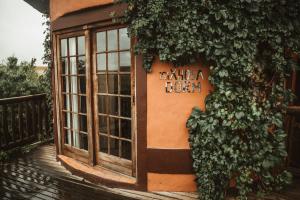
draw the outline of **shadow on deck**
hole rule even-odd
[[[0,199],[9,199],[16,200],[20,199],[53,200],[105,200],[107,199],[112,200],[123,199],[121,200],[142,199],[158,199],[162,200],[173,199],[198,199],[196,193],[170,193],[166,192],[156,193],[152,193],[105,187],[90,183],[77,176],[73,175],[57,162],[55,156],[55,148],[53,144],[47,144],[39,147],[32,152],[23,157],[18,158],[0,165]]]
[[[77,176],[74,176],[57,162],[55,156],[55,148],[52,144],[48,144],[39,147],[29,154],[23,157],[18,158],[8,162],[0,164],[0,198],[4,200],[10,199],[15,200],[23,199],[44,200],[94,200],[98,199],[105,200],[115,200],[120,199],[124,200],[137,199],[143,199],[148,200],[156,199],[163,200],[176,199],[189,200],[197,199],[198,195],[196,193],[164,192],[144,192],[106,187],[90,183]],[[285,191],[280,194],[276,194],[268,198],[273,200],[277,199],[288,200],[300,200],[300,182],[297,181]]]

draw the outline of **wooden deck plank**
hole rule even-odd
[[[189,197],[193,199],[198,199],[199,197],[199,195],[195,192],[175,192],[173,193],[177,194]]]
[[[22,182],[17,181],[14,179],[10,179],[6,177],[1,177],[0,180],[12,185],[15,185],[17,190],[20,191],[25,194],[31,194],[30,199],[33,195],[34,196],[37,194],[42,194],[38,196],[44,200],[51,199],[61,200],[60,199],[60,197],[55,193],[54,193],[47,191],[47,187],[42,188],[44,189],[37,188],[33,188],[31,184],[25,184]]]
[[[50,184],[50,186],[48,185],[47,187],[39,184],[35,183],[25,180],[18,178],[14,177],[16,176],[9,175],[5,175],[5,178],[10,178],[15,181],[17,181],[21,184],[26,186],[30,186],[30,189],[35,190],[46,190],[50,193],[53,193],[49,195],[52,196],[52,194],[57,194],[61,192],[60,190],[55,187],[53,188]]]
[[[21,199],[40,200],[92,200],[96,199],[123,200],[135,200],[139,199],[146,200],[195,200],[199,198],[197,193],[173,192],[146,192],[115,188],[111,188],[104,186],[91,183],[77,176],[73,175],[67,170],[56,160],[55,149],[54,145],[50,144],[38,147],[32,152],[24,157],[13,160],[6,163],[0,163],[0,200],[17,200]],[[279,193],[275,193],[266,199],[271,200],[295,200],[300,199],[300,181],[287,189]]]
[[[157,194],[150,192],[144,192],[131,190],[119,189],[120,191],[134,194],[138,194],[139,195],[148,197],[153,199],[164,200],[171,200],[175,198],[171,198],[167,197]]]
[[[184,196],[174,193],[170,192],[155,192],[153,193],[158,194],[166,197],[182,200],[191,200],[191,198]]]

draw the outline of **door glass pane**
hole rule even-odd
[[[63,90],[61,91],[65,92],[69,92],[69,80],[68,76],[63,76],[62,79],[62,88]]]
[[[72,131],[73,135],[73,146],[78,147],[76,148],[80,148],[79,137],[79,132],[75,131]]]
[[[68,112],[66,115],[67,119],[67,128],[69,128],[70,130],[71,126],[71,113]]]
[[[85,55],[85,37],[83,36],[79,37],[78,38],[78,55]]]
[[[83,76],[86,72],[86,66],[85,62],[86,64],[85,56],[80,56],[82,57],[78,57],[78,74],[82,74]]]
[[[117,38],[117,30],[110,30],[112,31],[107,31],[108,43],[108,51],[116,50],[118,49]]]
[[[66,58],[62,58],[61,60],[62,70],[61,68],[62,72],[60,73],[64,74],[68,74],[68,59]]]
[[[66,94],[64,95],[63,96],[64,105],[63,109],[66,110],[70,111],[70,107],[69,96],[70,95]]]
[[[66,107],[67,95],[63,94],[62,97],[63,95],[63,109],[66,110]]]
[[[61,57],[66,57],[67,55],[68,50],[67,45],[67,39],[62,39],[61,42]]]
[[[115,156],[119,156],[119,141],[118,139],[110,138],[110,154]]]
[[[120,75],[120,94],[126,95],[130,95],[131,93],[131,81],[130,74],[126,74],[124,75]]]
[[[120,46],[120,50],[130,49],[130,38],[128,36],[127,32],[127,28],[121,28],[123,29],[119,29],[119,36]]]
[[[75,56],[76,54],[76,38],[69,38],[69,56]]]
[[[73,112],[72,117],[72,121],[73,125],[72,129],[78,131],[79,129],[79,119],[78,114],[74,114]]]
[[[125,51],[127,52],[120,52],[120,71],[123,72],[130,72],[131,60],[131,55],[129,51]]]
[[[108,53],[108,71],[114,71],[114,72],[118,71],[118,54],[116,53]]]
[[[79,115],[80,121],[80,131],[87,132],[87,116],[83,115]]]
[[[97,54],[97,70],[101,72],[105,72],[106,70],[106,54]]]
[[[70,60],[70,71],[71,75],[76,75],[77,73],[76,58],[77,57],[71,57]]]
[[[109,118],[110,120],[110,134],[115,136],[119,136],[119,122],[118,118],[109,117],[111,118]]]
[[[83,133],[80,133],[80,149],[88,150],[88,135]]]
[[[80,113],[86,113],[87,112],[86,105],[86,96],[79,96],[80,98]]]
[[[121,116],[126,117],[131,117],[131,98],[129,97],[121,97],[120,101],[121,107]]]
[[[106,51],[106,32],[98,32],[96,38],[97,36],[97,52],[102,52]]]
[[[102,95],[98,95],[98,112],[103,114],[107,114],[107,108],[106,110],[107,106],[107,100],[106,102],[107,96]]]
[[[86,92],[86,80],[85,76],[80,76],[79,78],[78,76],[79,82],[79,93],[81,94],[85,94]]]
[[[76,94],[77,94],[77,76],[72,76],[71,79],[71,93]]]
[[[116,74],[109,74],[108,77],[108,93],[113,94],[118,94],[118,75]]]
[[[67,115],[68,113],[67,112],[63,112],[63,116],[64,122],[63,127],[67,127],[67,122],[68,124],[67,119],[68,116]]]
[[[107,153],[108,153],[108,138],[105,136],[100,135],[99,138],[100,148],[99,146],[100,152]]]
[[[109,114],[114,115],[118,115],[118,97],[116,96],[110,96],[108,97],[109,101]]]
[[[99,115],[99,129],[100,133],[105,134],[107,134],[107,117]]]
[[[121,136],[122,138],[131,139],[131,120],[121,119]]]
[[[70,130],[66,130],[65,128],[64,132],[65,138],[64,136],[65,144],[67,144],[71,145],[71,131]]]
[[[98,75],[98,92],[101,93],[106,93],[106,75]]]
[[[121,141],[122,149],[122,153],[121,157],[126,159],[131,160],[131,153],[132,155],[131,150],[132,152],[131,146],[131,142],[125,141]]]
[[[78,113],[78,96],[76,95],[71,95],[72,107],[72,111],[76,113]]]

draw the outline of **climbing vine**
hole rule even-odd
[[[247,195],[251,192],[255,192],[259,195],[275,190],[279,190],[291,181],[291,174],[284,169],[283,163],[287,155],[285,147],[286,134],[283,127],[283,120],[286,107],[292,99],[292,93],[284,87],[284,81],[289,75],[291,70],[296,64],[292,58],[294,54],[300,53],[300,2],[296,0],[178,0],[171,1],[164,0],[122,0],[128,4],[128,10],[125,19],[129,25],[129,33],[138,39],[134,50],[138,54],[143,55],[145,69],[150,73],[153,60],[157,57],[163,62],[169,62],[177,66],[186,65],[205,60],[209,63],[210,75],[209,79],[214,88],[213,92],[206,97],[206,111],[194,108],[187,122],[190,135],[189,141],[192,151],[193,165],[197,178],[198,189],[201,199],[210,200],[217,200],[224,199],[231,183],[236,187],[239,199],[247,199]]]
[[[53,117],[53,113],[52,111],[53,107],[51,83],[51,71],[52,63],[51,44],[50,24],[50,21],[49,14],[43,14],[43,25],[45,28],[44,33],[43,31],[44,36],[44,40],[43,45],[44,49],[44,54],[42,59],[44,64],[48,67],[45,73],[41,78],[40,83],[41,81],[41,86],[46,94],[47,96],[48,117],[49,121],[50,133],[53,134],[53,125],[52,127],[53,120],[52,122]]]

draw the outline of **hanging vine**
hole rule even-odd
[[[284,88],[284,81],[290,73],[291,68],[295,65],[290,52],[300,53],[300,2],[296,0],[228,0],[224,1],[212,0],[122,0],[129,4],[126,18],[131,36],[138,38],[135,48],[136,53],[143,55],[145,69],[150,73],[153,60],[157,56],[163,62],[170,62],[176,66],[192,64],[204,57],[210,64],[210,82],[215,89],[206,99],[206,111],[194,108],[187,122],[190,135],[190,143],[200,198],[206,200],[217,200],[224,199],[231,180],[235,183],[239,199],[247,199],[247,194],[254,192],[261,194],[280,189],[291,181],[291,176],[282,166],[287,155],[285,147],[286,134],[283,127],[283,119],[286,107],[292,98],[292,93]]]
[[[44,64],[48,67],[44,75],[42,76],[41,77],[40,81],[42,90],[46,93],[47,97],[48,117],[50,126],[50,133],[53,134],[53,129],[52,124],[53,114],[52,109],[53,105],[52,100],[51,78],[52,57],[51,50],[51,42],[50,25],[50,21],[49,14],[43,14],[43,18],[44,20],[43,25],[45,29],[43,33],[45,38],[43,43],[44,49],[44,54],[42,59]]]

